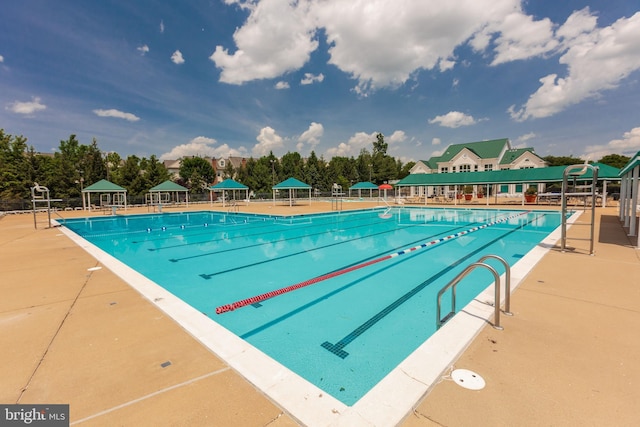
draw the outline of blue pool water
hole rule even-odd
[[[285,217],[213,212],[173,213],[66,220],[65,226],[153,281],[290,369],[347,405],[352,405],[436,331],[436,303],[438,291],[468,265],[484,255],[491,254],[501,256],[512,266],[560,224],[560,213],[547,211],[487,210],[427,208],[403,208]],[[493,276],[485,269],[476,269],[457,288],[458,311],[493,282]],[[333,277],[275,297],[222,314],[215,314],[218,307],[329,274],[336,273]],[[342,274],[343,270],[422,244],[422,248]],[[451,302],[444,297],[443,308],[448,308]],[[497,262],[495,267],[501,274],[504,270]]]

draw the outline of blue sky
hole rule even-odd
[[[260,157],[272,151],[278,156],[296,150],[306,157],[313,149],[319,157],[357,156],[362,148],[371,149],[376,134],[381,131],[389,145],[388,153],[406,162],[438,155],[450,144],[509,137],[514,147],[533,147],[539,155],[573,155],[594,160],[611,153],[630,155],[640,150],[640,4],[626,0],[589,1],[441,0],[192,0],[188,1],[116,0],[25,0],[0,3],[0,126],[7,134],[24,135],[37,151],[50,152],[73,133],[84,145],[96,138],[102,151],[175,159],[183,155]]]

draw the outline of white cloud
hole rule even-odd
[[[139,52],[140,51],[143,56],[150,50],[147,44],[144,45],[140,46],[136,48]]]
[[[252,155],[258,157],[266,156],[271,152],[275,152],[279,149],[284,148],[284,142],[283,138],[279,136],[273,128],[267,126],[261,129],[260,134],[255,138],[258,142],[252,149]]]
[[[534,132],[531,132],[520,136],[516,138],[516,143],[518,143],[523,144],[537,136]]]
[[[432,145],[440,145],[441,143],[441,139],[439,138],[434,137],[432,140]]]
[[[237,2],[226,0],[229,4],[236,3],[251,12],[244,25],[236,30],[233,37],[238,50],[231,54],[228,49],[218,45],[210,58],[221,70],[220,81],[231,84],[241,84],[245,82],[258,79],[275,78],[289,71],[296,70],[303,66],[309,59],[311,54],[318,46],[318,41],[314,39],[315,25],[312,17],[308,11],[309,1],[291,2],[287,0],[265,0],[258,2]]]
[[[622,138],[613,140],[605,145],[597,145],[587,146],[584,152],[584,156],[588,156],[592,160],[596,161],[606,155],[613,154],[618,154],[631,156],[640,151],[640,127],[636,127],[630,131],[624,133]]]
[[[568,72],[566,76],[550,74],[540,79],[541,87],[529,97],[528,101],[518,110],[514,105],[508,110],[514,120],[523,121],[532,118],[548,117],[586,99],[598,96],[602,91],[617,87],[621,81],[635,71],[640,70],[640,29],[640,11],[629,18],[621,18],[610,26],[593,29],[595,17],[591,15],[586,8],[571,15],[564,24],[556,33],[562,40],[566,52],[560,57],[559,62],[567,66]]]
[[[4,58],[1,54],[0,56],[0,63],[3,63],[4,62]]]
[[[30,101],[24,102],[16,101],[5,108],[12,112],[19,114],[30,115],[36,112],[44,110],[47,108],[46,105],[42,104],[40,97],[35,97]]]
[[[160,22],[159,30],[160,28],[160,33],[164,33],[165,29],[164,22],[162,19]]]
[[[472,116],[456,111],[452,111],[444,115],[437,116],[429,121],[430,124],[438,124],[441,126],[451,128],[457,128],[463,126],[467,126],[476,124],[477,122]]]
[[[559,45],[558,41],[554,38],[553,29],[553,23],[547,18],[537,21],[531,16],[525,15],[519,12],[516,12],[509,15],[495,27],[499,34],[495,42],[496,44],[495,50],[496,54],[491,65],[496,65],[517,60],[525,59],[546,54],[552,51]]]
[[[215,139],[202,136],[198,136],[187,143],[176,146],[170,151],[161,155],[160,160],[173,160],[189,156],[212,157],[220,158],[222,157],[226,158],[230,156],[244,156],[247,154],[245,148],[241,147],[238,149],[232,148],[225,144],[218,146],[214,146],[218,143]]]
[[[280,81],[276,83],[275,88],[275,89],[279,90],[288,89],[290,88],[289,83],[284,81]]]
[[[324,133],[324,128],[322,124],[318,123],[312,122],[307,130],[300,135],[297,146],[298,151],[301,151],[305,144],[309,146],[311,151],[320,143],[320,139]]]
[[[330,63],[359,81],[353,91],[365,97],[369,91],[384,87],[394,87],[405,83],[417,71],[422,69],[446,71],[455,66],[455,49],[488,26],[502,22],[507,15],[520,11],[520,0],[459,0],[455,7],[438,0],[350,0],[347,5],[343,0],[310,1],[268,0],[226,0],[226,4],[234,4],[251,12],[248,19],[234,34],[236,49],[234,53],[222,46],[217,46],[210,58],[222,70],[220,81],[237,85],[256,79],[273,78],[302,67],[309,60],[310,54],[318,47],[317,30],[323,29],[329,44]]]
[[[182,53],[179,51],[181,50],[177,50],[172,54],[171,58],[172,62],[179,65],[184,63],[185,61],[183,58]]]
[[[358,80],[355,92],[363,95],[378,88],[399,86],[409,80],[416,71],[437,69],[444,71],[454,66],[454,50],[490,23],[500,23],[509,13],[519,10],[520,0],[493,1],[487,0],[458,0],[455,5],[437,0],[350,0],[347,5],[342,0],[329,0],[315,3],[312,10],[317,19],[318,26],[324,28],[330,48],[330,63]]]
[[[365,132],[358,132],[346,142],[342,142],[336,147],[328,148],[327,153],[328,157],[341,156],[347,157],[360,155],[359,154],[362,148],[368,148],[370,152],[374,141],[376,141],[376,137],[379,132],[374,132],[370,134],[366,134]]]
[[[403,142],[407,139],[406,133],[405,132],[400,130],[395,130],[390,136],[386,137],[385,138],[385,142],[389,144],[397,144]]]
[[[140,118],[133,114],[124,112],[114,109],[102,110],[104,109],[97,109],[92,111],[98,116],[101,117],[109,117],[118,118],[133,122],[140,120]]]
[[[313,75],[312,73],[305,73],[304,77],[299,84],[304,85],[308,85],[312,84],[316,82],[321,83],[324,79],[324,75],[321,73],[317,75]]]

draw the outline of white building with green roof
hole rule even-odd
[[[418,161],[410,171],[411,174],[461,173],[540,168],[549,166],[544,160],[536,155],[533,148],[512,148],[508,138],[449,145],[440,156],[434,156],[427,160]],[[504,186],[499,190],[509,193],[523,192],[522,186],[513,184],[508,186]],[[411,195],[423,196],[422,191],[425,189],[414,188]]]

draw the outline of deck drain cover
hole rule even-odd
[[[465,388],[473,390],[479,390],[485,388],[485,381],[481,376],[476,373],[469,370],[463,369],[455,369],[451,374],[452,379],[459,385]]]

